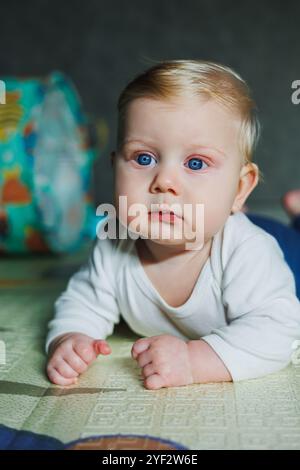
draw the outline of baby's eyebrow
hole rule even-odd
[[[150,145],[154,143],[154,141],[149,141],[149,142],[141,140],[133,139],[129,140],[125,140],[123,143],[123,146],[128,145],[134,143],[144,144],[148,144]]]
[[[221,150],[220,150],[215,147],[209,145],[205,145],[198,143],[191,143],[193,144],[188,144],[187,143],[186,148],[190,150],[197,149],[201,149],[212,150],[219,154],[223,157],[226,158],[226,154]],[[123,142],[123,147],[127,146],[128,145],[137,143],[138,144],[151,145],[156,141],[150,141],[148,142],[143,140],[135,139],[128,139]]]
[[[204,149],[209,151],[211,150],[219,154],[225,158],[227,157],[227,156],[224,151],[221,150],[209,145],[200,144],[196,143],[192,143],[194,144],[189,144],[188,143],[187,148],[192,150],[195,149]]]

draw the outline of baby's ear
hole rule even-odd
[[[252,162],[249,162],[243,166],[240,173],[239,185],[238,189],[231,211],[236,212],[241,210],[245,203],[245,202],[258,183],[258,175],[259,173],[258,166]]]

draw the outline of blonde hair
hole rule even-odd
[[[121,147],[124,137],[124,132],[128,107],[131,102],[138,98],[150,98],[169,101],[178,97],[206,97],[214,99],[231,110],[238,113],[241,119],[240,136],[240,149],[244,158],[244,164],[251,163],[260,133],[260,125],[257,115],[257,107],[251,96],[250,89],[244,80],[231,68],[211,61],[193,60],[170,60],[166,61],[159,61],[129,82],[120,95],[118,101],[118,115],[117,148]],[[259,180],[263,179],[263,175],[259,169]]]

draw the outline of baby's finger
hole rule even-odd
[[[144,352],[139,354],[137,358],[138,365],[141,367],[143,367],[152,362],[152,357],[149,351],[147,350]]]
[[[110,354],[111,353],[111,349],[107,342],[104,340],[95,340],[93,344],[94,350],[97,355],[101,354],[106,355]]]
[[[63,385],[61,386],[67,385],[71,385],[77,382],[78,379],[77,378],[69,379],[62,376],[59,373],[55,368],[51,367],[47,368],[47,373],[49,380],[53,383],[57,385]]]
[[[80,374],[86,371],[88,364],[84,361],[83,361],[79,355],[75,353],[73,349],[69,352],[64,354],[63,358],[68,365],[75,371]]]
[[[154,390],[162,388],[165,386],[164,380],[163,379],[159,374],[155,373],[145,378],[144,382],[145,388]]]
[[[147,350],[149,347],[151,343],[150,339],[148,338],[144,338],[136,341],[133,345],[131,352],[133,358],[136,359],[139,354]]]
[[[73,349],[84,362],[89,365],[92,361],[96,359],[97,356],[94,350],[92,340],[89,344],[88,342],[78,341],[80,342],[75,342]]]
[[[148,363],[142,370],[142,374],[144,378],[148,378],[150,376],[155,374],[155,370],[153,364],[154,363]]]
[[[74,378],[78,376],[78,372],[77,372],[63,359],[61,359],[58,363],[54,365],[54,367],[58,372],[61,375],[65,378]]]

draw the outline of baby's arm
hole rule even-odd
[[[233,381],[231,375],[224,363],[209,344],[202,340],[192,340],[187,343],[189,353],[189,357],[193,379],[193,383],[223,382]]]
[[[285,260],[283,253],[275,238],[264,232],[251,237],[239,245],[230,256],[224,271],[222,289],[222,297],[228,323],[212,330],[210,334],[200,338],[209,344],[220,357],[228,369],[234,381],[256,378],[278,371],[290,363],[293,351],[292,346],[295,340],[300,338],[300,303],[296,295],[295,282],[292,272]]]
[[[70,280],[66,289],[55,302],[55,316],[48,325],[49,329],[45,346],[46,354],[49,354],[49,361],[47,367],[48,376],[52,382],[67,385],[74,382],[74,378],[86,370],[89,364],[100,354],[108,354],[104,339],[112,334],[114,325],[120,321],[120,313],[115,290],[115,282],[114,261],[111,240],[103,239],[96,242],[88,261]]]
[[[84,372],[85,372],[89,365],[96,359],[97,355],[102,354],[106,355],[111,353],[111,350],[108,344],[105,340],[96,340],[86,335],[78,333],[69,333],[67,334],[61,335],[51,342],[49,348],[49,357],[47,367],[47,374],[51,382],[52,382],[58,385],[69,385],[77,382],[77,377]]]

